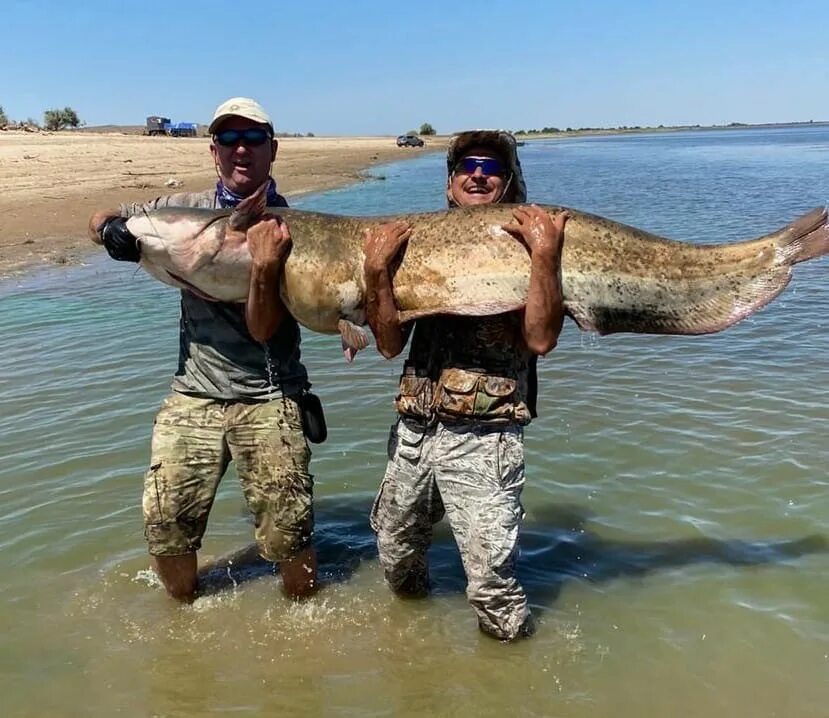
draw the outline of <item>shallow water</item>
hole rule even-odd
[[[722,334],[697,338],[632,336],[593,337],[567,323],[558,348],[541,362],[540,418],[527,431],[526,519],[519,570],[540,624],[534,639],[507,647],[479,635],[464,596],[463,572],[448,530],[439,529],[432,557],[435,593],[428,601],[402,602],[390,596],[383,584],[366,515],[382,472],[399,361],[387,362],[369,351],[347,366],[335,338],[304,333],[304,358],[329,416],[330,440],[314,450],[319,548],[327,586],[317,598],[297,606],[283,599],[270,566],[239,559],[208,574],[208,594],[186,609],[169,603],[147,568],[140,518],[140,497],[151,423],[177,361],[177,293],[126,267],[95,258],[88,266],[42,273],[0,284],[0,545],[3,715],[151,716],[292,714],[330,716],[497,715],[638,718],[642,716],[825,716],[829,699],[829,500],[825,435],[829,400],[827,259],[797,266],[793,283],[770,307]],[[704,242],[743,239],[764,233],[829,200],[829,127],[685,133],[528,143],[521,149],[532,199],[591,211],[678,239]],[[374,171],[384,179],[295,202],[301,208],[356,214],[380,214],[442,207],[443,157],[428,155]],[[205,560],[244,548],[253,534],[233,473],[223,482],[204,544]]]

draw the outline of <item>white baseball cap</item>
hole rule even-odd
[[[268,125],[272,134],[274,131],[272,120],[261,105],[253,99],[244,97],[235,97],[227,100],[219,105],[208,128],[208,133],[213,134],[219,125],[226,119],[230,117],[239,117],[248,119],[258,123]]]

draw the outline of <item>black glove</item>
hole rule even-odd
[[[112,258],[119,261],[140,262],[140,249],[137,238],[126,227],[126,218],[118,216],[107,219],[99,231],[105,249]]]

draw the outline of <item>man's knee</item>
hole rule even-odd
[[[150,523],[145,520],[144,529],[144,534],[148,544],[149,553],[156,557],[173,557],[196,552],[201,548],[201,542],[206,526],[206,520],[197,522],[177,521]]]
[[[313,533],[313,516],[309,515],[297,525],[290,525],[286,526],[276,522],[268,521],[256,528],[256,540],[260,555],[268,561],[279,562],[291,559],[311,545]]]
[[[384,570],[385,580],[393,592],[402,597],[422,597],[428,594],[430,587],[426,554],[428,547],[428,541],[401,542],[396,538],[381,531],[377,533],[379,561]]]
[[[287,474],[259,478],[252,474],[247,480],[246,495],[249,509],[254,516],[256,541],[261,555],[268,560],[278,562],[291,558],[311,544],[314,523],[313,506],[313,477],[305,471],[294,471]]]

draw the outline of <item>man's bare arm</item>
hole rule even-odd
[[[246,326],[255,340],[266,343],[276,332],[288,312],[279,294],[279,278],[286,258],[290,250],[291,240],[289,228],[283,220],[277,217],[263,220],[247,230],[247,240],[252,259],[251,274],[248,298],[245,307]]]
[[[529,349],[537,355],[544,355],[555,347],[562,328],[564,315],[561,285],[561,253],[565,225],[570,216],[565,212],[560,213],[554,218],[547,212],[534,205],[517,207],[513,212],[515,221],[503,228],[523,239],[531,255],[531,269],[527,302],[523,319],[523,334]]]
[[[367,320],[375,337],[378,350],[387,360],[396,356],[404,349],[412,326],[400,324],[398,309],[395,302],[390,268],[395,259],[403,249],[411,234],[411,227],[405,222],[399,221],[377,226],[367,230],[364,242]]]

